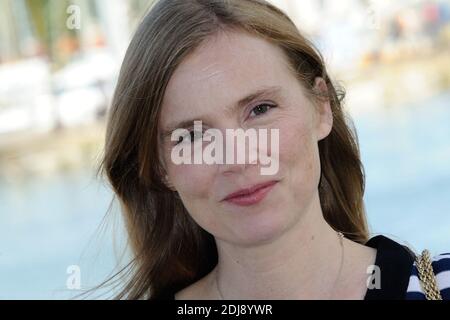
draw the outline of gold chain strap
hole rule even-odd
[[[435,275],[433,271],[430,255],[428,250],[423,250],[422,255],[416,256],[416,263],[419,277],[421,285],[427,299],[428,300],[442,300],[440,292],[438,288]]]

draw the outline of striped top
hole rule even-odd
[[[410,248],[382,235],[378,235],[370,239],[365,245],[377,249],[375,265],[379,267],[381,274],[380,280],[381,284],[378,288],[368,288],[366,295],[364,300],[425,300],[426,297],[421,287],[418,276],[418,272],[415,261],[416,255]],[[432,265],[436,278],[437,284],[443,300],[450,300],[450,253],[445,253],[432,258]]]
[[[436,278],[437,285],[440,291],[443,300],[450,300],[450,253],[445,253],[433,257],[432,261],[432,265]],[[405,299],[410,300],[426,300],[426,297],[421,286],[420,281],[418,277],[418,270],[414,261],[411,273]]]

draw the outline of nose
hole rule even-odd
[[[225,163],[219,165],[219,172],[223,175],[227,176],[235,174],[241,174],[245,172],[248,165],[249,164],[229,164]]]
[[[219,165],[219,169],[220,173],[224,175],[237,174],[242,174],[251,167],[254,167],[258,163],[257,154],[258,148],[255,142],[251,144],[246,137],[243,141],[231,135],[227,136],[224,132],[223,159],[223,163]]]
[[[247,128],[240,123],[237,119],[230,117],[219,118],[214,127],[221,132],[222,137],[221,142],[221,151],[222,160],[220,164],[217,164],[217,172],[225,175],[234,174],[242,174],[247,170],[254,167],[258,162],[258,135],[256,131],[251,128]]]

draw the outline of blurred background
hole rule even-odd
[[[116,267],[118,261],[127,261],[124,234],[117,205],[111,202],[112,194],[105,182],[95,176],[96,168],[101,155],[105,129],[105,115],[109,105],[125,50],[140,19],[152,1],[143,0],[0,0],[0,299],[63,299],[72,297],[104,280]],[[366,176],[365,202],[372,235],[383,234],[410,246],[417,251],[427,248],[434,254],[450,251],[450,1],[432,0],[372,0],[271,0],[291,17],[300,29],[310,37],[326,58],[331,75],[348,90],[345,107],[357,130]]]

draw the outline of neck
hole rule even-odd
[[[215,278],[216,291],[221,298],[246,299],[317,299],[329,297],[331,291],[340,272],[341,257],[342,249],[338,235],[328,224],[323,217],[318,194],[312,202],[308,212],[304,213],[300,220],[281,236],[266,244],[250,247],[243,247],[217,240],[219,262],[213,273]]]

